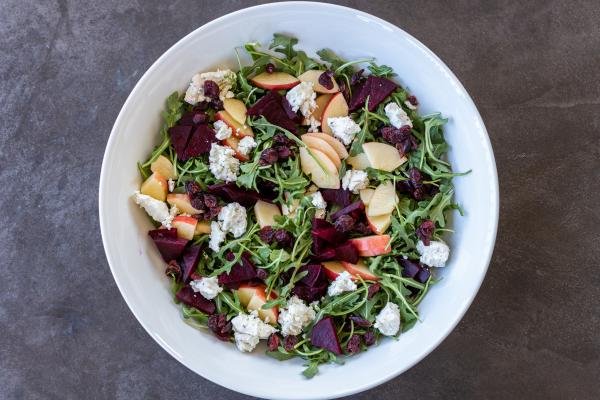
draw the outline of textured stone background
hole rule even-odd
[[[488,276],[476,300],[460,325],[436,351],[401,377],[354,398],[358,399],[435,398],[482,399],[600,399],[600,102],[600,4],[597,0],[581,1],[415,1],[340,1],[389,20],[423,41],[446,62],[466,86],[482,113],[494,146],[501,187],[501,216],[497,244]],[[250,1],[67,1],[1,0],[0,5],[0,163],[1,206],[0,255],[3,264],[0,285],[0,399],[153,399],[157,398],[238,399],[247,398],[210,383],[180,365],[149,338],[127,308],[114,283],[105,260],[97,218],[97,188],[103,152],[113,121],[132,87],[153,61],[179,38],[215,17],[254,4]]]

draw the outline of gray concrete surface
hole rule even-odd
[[[460,325],[436,351],[405,374],[354,399],[600,399],[600,138],[600,4],[597,0],[581,1],[406,1],[340,1],[389,20],[421,39],[451,67],[472,95],[487,124],[495,151],[501,185],[501,216],[497,244],[490,270],[478,297]],[[0,2],[0,193],[0,256],[2,267],[0,282],[0,399],[240,399],[247,398],[204,380],[176,362],[147,335],[128,310],[110,274],[101,243],[97,214],[97,188],[103,150],[115,117],[132,87],[153,61],[180,37],[215,17],[255,3],[250,1],[67,1],[4,0]]]

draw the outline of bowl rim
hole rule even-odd
[[[449,324],[445,333],[435,342],[430,343],[428,349],[419,357],[399,368],[361,385],[332,394],[327,394],[328,398],[337,398],[354,394],[374,388],[400,375],[421,361],[440,345],[457,326],[473,302],[480,289],[489,267],[496,241],[499,215],[499,188],[496,164],[493,150],[485,124],[470,95],[457,77],[439,57],[420,41],[399,27],[383,19],[363,11],[349,7],[327,3],[307,1],[284,1],[253,6],[240,9],[216,18],[197,28],[181,38],[158,57],[139,79],[122,106],[110,132],[103,157],[99,182],[99,220],[103,246],[110,270],[121,295],[134,316],[150,337],[174,358],[190,370],[208,380],[228,389],[247,395],[268,397],[273,395],[260,390],[250,390],[256,387],[223,379],[215,379],[204,376],[183,360],[152,331],[138,314],[116,273],[117,267],[112,255],[108,250],[107,233],[104,221],[104,200],[107,177],[106,166],[116,140],[116,132],[127,110],[143,83],[160,63],[199,32],[224,21],[257,10],[267,10],[295,6],[307,6],[353,13],[372,20],[392,31],[407,36],[425,53],[446,72],[449,79],[453,80],[457,87],[464,95],[465,104],[481,126],[483,144],[489,155],[491,177],[490,186],[493,190],[491,194],[491,224],[492,232],[488,246],[481,255],[484,267],[475,286],[476,290],[469,294],[461,309],[456,313],[453,321]],[[286,398],[278,394],[277,398]]]

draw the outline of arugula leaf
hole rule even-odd
[[[268,48],[283,54],[287,57],[285,58],[291,59],[297,55],[297,52],[293,48],[298,42],[297,38],[292,37],[277,33],[273,34],[273,39]]]
[[[319,363],[317,362],[313,362],[309,363],[307,368],[302,371],[302,373],[305,377],[309,379],[314,377],[318,372],[318,367]]]
[[[386,65],[378,65],[372,62],[371,62],[368,68],[372,75],[380,77],[392,78],[390,77],[396,76],[392,68]]]

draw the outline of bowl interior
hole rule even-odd
[[[279,3],[245,9],[218,19],[191,33],[166,52],[143,76],[127,100],[115,124],[106,150],[100,182],[100,220],[105,249],[114,277],[129,307],[150,335],[167,351],[186,366],[208,379],[234,390],[255,396],[297,399],[330,398],[350,394],[376,385],[406,370],[434,349],[459,321],[473,299],[485,274],[495,239],[498,208],[497,178],[493,156],[484,125],[470,98],[456,78],[437,57],[411,36],[380,19],[352,9],[317,3]],[[302,361],[278,362],[258,352],[242,355],[233,345],[224,343],[183,323],[178,307],[172,302],[162,261],[146,233],[150,226],[146,216],[129,198],[140,182],[135,162],[145,159],[157,142],[164,100],[174,90],[184,90],[194,73],[219,67],[238,68],[233,49],[249,41],[268,43],[273,32],[289,33],[299,38],[299,47],[311,53],[326,46],[347,59],[375,57],[379,63],[392,66],[398,74],[397,80],[419,98],[421,114],[440,111],[450,119],[444,132],[452,148],[449,157],[455,171],[473,170],[469,175],[455,179],[456,199],[467,211],[464,217],[453,216],[452,228],[457,232],[448,239],[452,252],[449,264],[441,273],[442,280],[433,288],[420,306],[421,322],[397,341],[385,340],[367,352],[347,360],[344,366],[322,366],[320,374],[309,381],[300,376]]]

